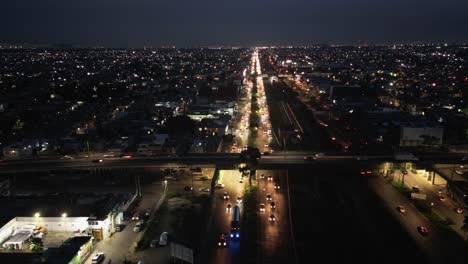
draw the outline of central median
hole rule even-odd
[[[257,259],[258,237],[258,230],[257,226],[258,218],[256,207],[257,207],[258,189],[257,181],[253,178],[251,187],[246,180],[245,185],[245,190],[243,200],[244,204],[243,207],[242,218],[241,241],[241,251],[242,263],[257,263]]]

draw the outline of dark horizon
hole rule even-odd
[[[0,42],[10,43],[57,44],[69,45],[76,43],[85,46],[97,46],[121,48],[128,48],[149,46],[156,47],[164,46],[189,47],[220,46],[309,45],[315,43],[346,44],[362,44],[429,42],[464,42],[468,40],[468,32],[464,26],[468,24],[468,17],[464,14],[468,7],[468,2],[456,0],[440,1],[432,0],[426,1],[418,0],[410,1],[396,0],[391,3],[379,0],[366,0],[350,1],[338,0],[326,1],[322,0],[308,1],[301,0],[285,1],[274,0],[253,2],[244,0],[226,3],[210,0],[203,0],[195,2],[179,0],[167,2],[163,1],[138,0],[134,1],[118,0],[113,1],[105,0],[95,1],[85,0],[75,3],[53,0],[38,1],[21,0],[2,4],[2,9],[6,11],[0,19],[2,36]]]

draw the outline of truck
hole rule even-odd
[[[233,211],[231,225],[231,238],[239,238],[240,236],[240,210],[239,206],[235,206]]]

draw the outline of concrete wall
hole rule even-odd
[[[43,227],[47,229],[47,231],[60,232],[74,232],[79,230],[81,232],[87,229],[88,225],[87,221],[88,217],[17,217],[16,229],[23,225],[28,224],[32,224]]]
[[[4,244],[2,243],[9,238],[12,234],[17,221],[16,218],[14,218],[11,220],[6,224],[2,227],[0,229],[0,244]]]

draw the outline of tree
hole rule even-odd
[[[245,167],[242,167],[242,172],[240,167],[239,170],[243,175],[241,176],[244,176],[244,172],[248,169],[249,175],[249,186],[253,185],[252,184],[252,178],[255,174],[255,168],[258,163],[258,161],[261,157],[261,154],[258,148],[248,147],[247,150],[242,151],[240,154],[240,161],[247,164]]]
[[[30,250],[35,251],[41,251],[43,248],[43,243],[42,239],[38,238],[32,238],[30,245]]]

